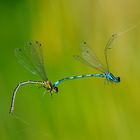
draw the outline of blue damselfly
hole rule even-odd
[[[117,36],[117,34],[113,34],[107,43],[104,50],[105,58],[106,62],[106,66],[105,67],[93,52],[87,45],[86,42],[83,42],[80,47],[81,47],[81,54],[79,55],[75,55],[74,58],[81,62],[86,64],[96,69],[101,72],[103,73],[97,74],[87,74],[76,76],[67,77],[59,80],[55,82],[54,82],[53,86],[55,87],[62,82],[67,80],[71,80],[80,78],[93,77],[105,77],[107,81],[116,83],[120,82],[120,77],[116,77],[109,71],[108,58],[108,50],[111,49],[113,41],[114,41]]]

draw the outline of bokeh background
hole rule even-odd
[[[0,0],[0,139],[5,140],[78,140],[140,140],[140,50],[140,0],[134,0],[60,0]],[[86,41],[88,44],[96,53],[104,63],[104,48],[108,40],[113,33],[123,32],[135,25],[137,26],[118,37],[114,42],[113,47],[109,52],[109,62],[110,70],[117,76],[121,76],[121,82],[117,84],[106,84],[104,78],[91,78],[67,81],[59,85],[59,93],[52,96],[48,94],[43,95],[44,89],[33,86],[25,86],[20,89],[17,96],[15,106],[15,116],[8,115],[13,90],[20,81],[31,80],[41,80],[40,77],[33,75],[20,65],[14,55],[14,49],[18,47],[24,47],[25,42],[31,40],[40,40],[44,45],[43,49],[46,69],[49,79],[53,82],[63,77],[91,73],[97,73],[99,72],[73,59],[73,55],[79,53],[79,48],[81,41]]]

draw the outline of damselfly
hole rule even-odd
[[[115,77],[109,70],[108,60],[108,56],[107,54],[109,49],[111,49],[112,45],[112,44],[114,40],[117,36],[117,34],[113,34],[107,43],[104,50],[105,57],[106,63],[106,68],[97,57],[91,50],[87,45],[86,42],[83,42],[81,45],[81,54],[79,55],[74,56],[74,58],[81,62],[86,64],[96,69],[101,72],[103,73],[97,74],[87,74],[76,76],[67,77],[57,81],[52,85],[55,87],[62,82],[67,80],[71,80],[80,78],[93,77],[105,77],[107,81],[111,82],[115,82],[116,83],[120,82],[120,77]]]
[[[83,74],[83,75],[67,77],[59,80],[55,82],[54,82],[53,86],[55,87],[62,82],[67,80],[71,80],[80,78],[93,77],[105,77],[108,82],[110,82],[119,83],[120,81],[120,77],[116,77],[109,71],[108,58],[108,50],[112,48],[112,44],[113,42],[117,37],[122,35],[136,28],[140,23],[136,24],[130,27],[122,32],[120,32],[117,34],[113,34],[109,40],[108,41],[105,47],[104,52],[106,64],[106,66],[104,66],[95,54],[91,50],[87,45],[86,42],[83,42],[80,47],[81,49],[81,54],[79,55],[75,55],[74,58],[81,62],[86,64],[96,69],[101,72],[103,73],[97,74]]]
[[[44,63],[42,51],[42,44],[37,41],[31,41],[26,44],[26,45],[23,49],[19,48],[16,48],[15,50],[15,54],[19,61],[23,66],[34,74],[38,75],[44,80],[42,81],[36,81],[30,80],[22,82],[19,83],[14,90],[12,97],[12,99],[9,113],[13,113],[14,109],[15,100],[16,94],[18,90],[21,86],[29,84],[40,85],[40,86],[45,88],[47,92],[51,93],[52,94],[54,92],[58,92],[58,88],[55,86],[49,81],[44,67]]]

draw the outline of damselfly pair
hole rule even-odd
[[[44,81],[32,81],[32,80],[21,82],[18,84],[14,90],[12,97],[12,99],[10,109],[10,113],[13,113],[14,109],[15,100],[16,94],[19,88],[24,85],[29,84],[39,85],[45,88],[47,92],[51,93],[50,94],[58,92],[58,88],[57,86],[64,81],[76,79],[80,78],[93,77],[105,77],[107,81],[116,83],[120,82],[120,77],[115,77],[109,70],[107,52],[108,54],[108,49],[111,49],[113,41],[117,36],[117,34],[113,34],[107,43],[107,44],[105,47],[104,51],[106,63],[106,68],[97,57],[86,44],[85,42],[82,43],[80,47],[81,47],[81,54],[79,55],[74,56],[75,58],[76,59],[96,69],[103,73],[97,74],[88,74],[76,76],[72,76],[61,79],[57,81],[52,84],[48,79],[44,66],[44,62],[42,52],[42,44],[41,44],[37,41],[32,41],[27,43],[25,47],[23,49],[17,48],[15,51],[15,53],[20,63],[26,68],[34,74],[36,74],[40,76],[43,80]]]

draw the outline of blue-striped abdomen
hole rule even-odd
[[[106,77],[105,74],[84,74],[86,75],[73,76],[64,78],[59,80],[55,82],[54,82],[53,86],[57,86],[59,84],[64,81],[76,79],[90,77]]]

